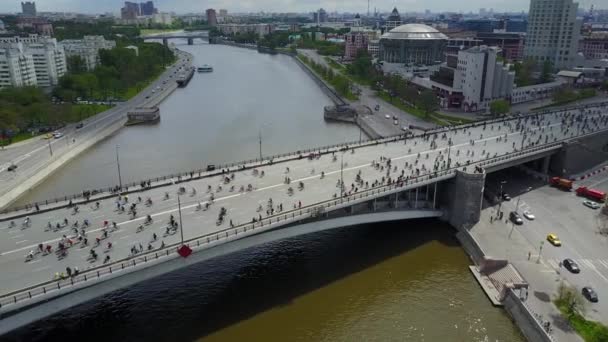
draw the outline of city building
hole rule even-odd
[[[136,19],[141,13],[140,9],[140,5],[138,3],[130,2],[126,1],[121,9],[121,18],[124,19]]]
[[[165,25],[169,25],[173,24],[174,18],[172,14],[170,13],[164,12],[160,12],[162,13],[154,13],[152,16],[152,23],[157,24]]]
[[[24,16],[35,17],[37,14],[36,6],[35,2],[31,1],[33,2],[25,1],[27,2],[21,2],[22,14]]]
[[[352,32],[345,35],[345,52],[344,59],[350,60],[354,59],[357,55],[357,53],[361,50],[367,51],[368,45],[369,40],[368,35],[362,32]]]
[[[476,38],[481,41],[483,45],[492,46],[496,46],[501,49],[503,58],[510,62],[519,61],[523,60],[523,56],[525,41],[525,35],[521,33],[495,32],[478,32]]]
[[[379,54],[379,39],[374,39],[376,40],[369,40],[368,43],[368,53],[374,58],[378,58]]]
[[[0,19],[0,33],[4,33],[6,31],[4,22]]]
[[[47,19],[39,17],[27,17],[23,16],[17,18],[16,26],[22,30],[27,28],[31,29],[35,32],[40,35],[47,36],[53,36],[53,27],[51,23]]]
[[[102,36],[84,36],[84,39],[74,39],[64,40],[60,42],[64,49],[66,57],[79,56],[84,62],[88,70],[93,70],[100,62],[99,50],[104,49],[111,49],[115,47],[116,43],[115,41],[107,40]]]
[[[219,31],[223,34],[228,35],[235,34],[254,33],[261,37],[271,33],[274,31],[274,26],[271,24],[218,24],[217,27]]]
[[[58,84],[59,80],[66,72],[67,63],[65,53],[63,47],[59,44],[55,38],[36,35],[30,35],[26,37],[0,37],[0,49],[12,48],[19,44],[23,46],[23,54],[31,57],[33,61],[36,80],[37,85],[43,87],[50,87]]]
[[[515,73],[509,70],[509,66],[497,60],[499,49],[495,47],[479,46],[458,52],[458,64],[457,69],[454,75],[454,88],[462,89],[463,103],[462,107],[466,111],[475,111],[489,108],[490,102],[496,99],[505,98],[510,98],[513,88]]]
[[[579,45],[579,51],[583,53],[584,57],[588,59],[608,59],[608,32],[593,32],[588,36],[586,36],[581,39]]]
[[[158,11],[154,6],[153,1],[146,1],[148,2],[144,2],[140,3],[140,14],[143,15],[150,15],[150,16],[155,14],[159,12]]]
[[[509,18],[504,21],[504,30],[507,32],[514,32],[523,33],[527,32],[528,21],[524,19],[513,19]]]
[[[389,16],[384,23],[384,27],[386,31],[389,31],[399,26],[401,26],[402,22],[401,17],[396,7],[394,7],[394,8]]]
[[[581,22],[576,19],[576,15],[578,7],[578,3],[573,3],[572,0],[531,0],[530,3],[526,41],[524,49],[524,58],[530,58],[541,64],[547,61],[551,62],[554,67],[560,69],[566,69],[572,67],[578,48],[578,44],[581,26]]]
[[[216,11],[213,9],[207,9],[206,12],[207,19],[208,25],[213,26],[217,26],[218,22],[217,20]]]
[[[409,63],[427,65],[439,63],[444,59],[443,53],[448,37],[437,30],[429,26],[421,24],[407,24],[399,26],[384,34],[380,37],[379,56],[380,60],[390,63]]]
[[[25,53],[24,48],[22,43],[0,43],[0,89],[8,87],[37,86],[33,55]]]
[[[492,32],[496,29],[501,29],[501,25],[502,25],[501,21],[493,19],[469,19],[462,22],[462,28],[467,31],[480,32]]]
[[[322,8],[319,9],[319,10],[313,13],[313,22],[315,22],[318,26],[318,24],[327,22],[328,20],[327,12]]]
[[[223,17],[229,16],[228,15],[228,10],[224,9],[220,9],[219,11],[219,15]]]

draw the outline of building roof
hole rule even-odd
[[[382,35],[382,39],[404,39],[427,40],[447,40],[448,37],[434,28],[427,25],[421,24],[406,24],[397,27]]]
[[[557,76],[572,78],[577,78],[581,77],[583,73],[581,72],[574,71],[562,70],[557,73]]]

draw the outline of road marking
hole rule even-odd
[[[558,269],[559,268],[559,264],[556,260],[552,259],[548,259],[547,262],[548,262],[550,267],[554,269]]]
[[[125,239],[131,236],[132,235],[128,235],[124,236],[119,238],[120,239]]]
[[[14,239],[19,238],[24,236],[24,234],[20,234],[16,235],[9,238]]]
[[[50,266],[46,266],[32,270],[32,272],[37,272],[45,270],[50,268]]]
[[[16,244],[20,244],[29,241],[27,240],[20,240],[22,241],[17,241]],[[26,247],[29,248],[31,247]]]
[[[603,260],[597,260],[597,262],[598,262],[603,266],[607,268],[608,268],[608,262]]]
[[[590,259],[580,259],[579,262],[585,266],[589,268],[595,268],[595,267],[593,263]]]

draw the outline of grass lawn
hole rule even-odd
[[[586,320],[584,317],[578,314],[574,314],[569,320],[570,324],[579,335],[587,342],[601,342],[608,341],[608,327],[598,322]],[[556,305],[565,317],[568,317],[566,304],[556,299],[555,303]]]

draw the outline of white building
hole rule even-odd
[[[256,33],[260,37],[262,37],[273,32],[274,30],[274,26],[270,24],[220,24],[216,26],[222,34],[231,34]]]
[[[462,89],[463,103],[463,108],[467,111],[475,111],[489,108],[489,104],[495,99],[506,98],[510,97],[513,89],[514,79],[515,75],[513,71],[509,71],[509,67],[502,62],[497,61],[497,56],[500,50],[496,47],[479,46],[464,50],[458,51],[458,56],[457,69],[454,74],[454,79],[453,88],[458,89]]]
[[[0,38],[0,49],[10,49],[15,47],[14,43],[20,43],[23,47],[23,54],[30,56],[33,60],[36,82],[37,86],[46,87],[53,86],[58,84],[59,80],[66,72],[66,58],[64,50],[62,46],[58,44],[56,39],[44,36],[31,35],[27,37],[6,37]],[[18,83],[12,84],[16,86]]]
[[[34,61],[32,55],[25,53],[25,51],[22,43],[2,43],[0,47],[0,88],[10,87],[33,86],[37,86],[37,81],[35,72]]]
[[[549,61],[557,68],[562,69],[571,67],[578,49],[578,44],[580,37],[581,21],[577,20],[576,16],[578,5],[571,0],[531,0],[528,21],[527,32],[524,50],[524,58],[531,58],[541,65],[544,61]]]
[[[172,14],[173,13],[162,12],[164,13],[156,13],[152,15],[152,21],[154,24],[171,25],[173,24],[174,18]]]
[[[371,40],[369,41],[367,46],[368,52],[373,58],[378,58],[379,52],[379,39],[375,39],[377,40]]]
[[[83,60],[88,70],[93,70],[100,62],[99,50],[104,49],[113,49],[116,45],[115,41],[107,40],[102,36],[84,36],[84,39],[74,39],[64,40],[60,43],[64,49],[67,57],[78,56]]]

